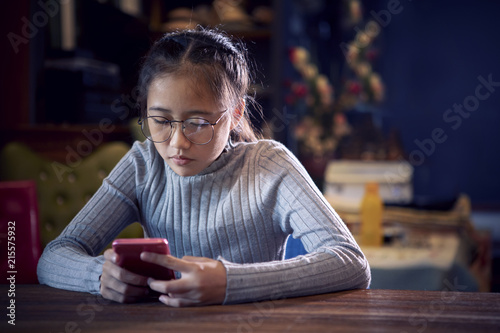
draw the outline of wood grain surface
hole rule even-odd
[[[159,302],[132,304],[120,304],[108,301],[97,295],[60,290],[41,285],[16,285],[15,297],[6,300],[8,285],[2,285],[2,309],[11,299],[15,299],[15,326],[7,324],[9,317],[3,316],[0,326],[0,332],[156,332],[329,332],[418,332],[500,332],[500,293],[481,293],[386,290],[354,290],[304,297],[236,305],[210,306],[195,308],[169,308]]]

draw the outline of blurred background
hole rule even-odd
[[[1,64],[0,110],[1,181],[32,180],[37,188],[42,246],[57,235],[98,186],[116,160],[106,161],[110,167],[101,168],[107,156],[95,157],[98,151],[118,142],[125,151],[141,135],[137,132],[136,81],[141,58],[156,39],[166,32],[198,26],[217,27],[245,43],[254,62],[255,80],[251,93],[262,106],[263,119],[256,118],[254,125],[268,137],[282,142],[296,154],[330,202],[357,237],[360,229],[360,208],[365,182],[378,182],[385,209],[382,249],[365,249],[374,270],[374,288],[444,289],[499,291],[500,225],[500,158],[497,147],[500,142],[500,50],[498,38],[500,3],[493,1],[369,0],[225,0],[187,1],[145,0],[35,0],[13,2],[2,13],[3,54]],[[96,176],[92,181],[81,179],[90,173]]]

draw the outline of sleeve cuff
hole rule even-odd
[[[100,294],[100,277],[102,274],[102,267],[105,261],[104,256],[101,255],[92,259],[93,260],[89,263],[88,270],[89,272],[86,289],[91,293],[96,295]]]

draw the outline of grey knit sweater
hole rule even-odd
[[[147,237],[161,237],[169,239],[172,255],[179,257],[189,255],[219,259],[227,270],[227,286],[225,304],[307,295],[370,286],[370,272],[368,263],[346,226],[326,201],[296,158],[282,144],[269,140],[263,140],[255,143],[240,143],[228,148],[213,164],[196,176],[182,177],[173,172],[156,151],[152,142],[135,143],[130,151],[116,166],[93,197],[66,228],[60,236],[47,245],[38,265],[38,275],[40,283],[64,289],[98,293],[104,258],[97,254],[128,225],[139,220]],[[301,240],[309,254],[283,261],[284,244],[289,233]]]

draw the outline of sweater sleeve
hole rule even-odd
[[[227,271],[227,287],[225,304],[285,298],[360,288],[368,288],[371,278],[369,264],[346,226],[322,195],[298,160],[284,147],[277,143],[265,146],[260,153],[258,165],[259,181],[254,185],[259,186],[262,204],[268,215],[272,217],[272,223],[278,224],[282,231],[301,240],[309,254],[286,260],[249,264],[237,264],[221,259]]]
[[[145,163],[143,153],[138,148],[140,144],[136,143],[115,167],[99,189],[59,236],[47,245],[39,261],[37,269],[39,282],[53,287],[70,290],[87,292],[98,294],[100,287],[100,279],[104,257],[99,254],[126,226],[139,220],[139,212],[137,206],[137,193],[139,193],[141,180],[139,175],[144,174]]]

